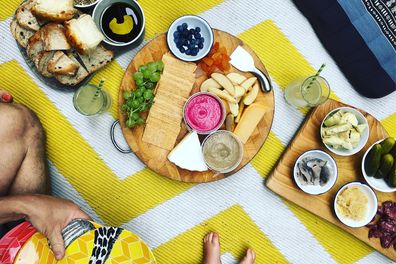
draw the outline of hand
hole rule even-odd
[[[86,214],[76,205],[70,201],[45,195],[32,195],[34,196],[29,196],[27,205],[30,209],[28,211],[27,218],[37,230],[43,234],[49,239],[52,250],[57,260],[63,259],[65,252],[65,247],[61,232],[73,219],[85,219],[90,220],[90,217]]]
[[[0,90],[0,104],[1,102],[8,103],[12,103],[13,99],[12,95],[8,92],[4,90]]]

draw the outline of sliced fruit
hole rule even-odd
[[[229,132],[233,132],[235,128],[235,126],[234,117],[232,113],[229,113],[226,117],[226,123],[225,121],[226,126],[226,130],[231,131]]]
[[[236,98],[244,96],[246,92],[246,90],[242,87],[238,85],[236,85],[235,87],[234,85],[235,91],[235,96]]]
[[[244,110],[245,106],[245,105],[242,101],[239,105],[239,112],[235,120],[235,123],[239,123],[240,120]]]
[[[233,85],[229,79],[224,75],[219,73],[212,73],[211,77],[223,87],[231,96],[235,97],[235,89]]]
[[[208,92],[212,93],[223,99],[227,100],[229,102],[233,103],[237,103],[236,99],[229,94],[228,92],[220,90],[221,89],[211,87],[209,89],[208,87]]]
[[[239,85],[243,83],[247,78],[241,74],[237,73],[233,73],[235,72],[227,74],[227,78],[229,78],[234,85]]]
[[[234,115],[232,116],[237,117],[239,112],[239,107],[238,103],[234,103],[228,102],[229,108],[230,106],[230,112]]]
[[[202,92],[204,92],[208,91],[209,86],[210,87],[217,88],[221,88],[221,85],[213,79],[211,78],[210,78],[206,80],[201,84],[200,91]]]
[[[257,79],[256,77],[252,77],[244,81],[241,85],[247,92],[253,85],[256,81]]]
[[[253,86],[252,90],[248,93],[246,95],[243,100],[243,102],[245,105],[249,105],[253,103],[256,99],[260,88],[258,83],[256,82]]]

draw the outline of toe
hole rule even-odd
[[[219,244],[219,240],[220,240],[219,234],[215,232],[216,233],[213,233],[212,243],[213,242],[215,244]]]
[[[209,235],[208,241],[211,243],[212,243],[213,235],[215,233],[211,232]]]

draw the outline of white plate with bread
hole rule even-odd
[[[11,32],[17,42],[23,56],[27,63],[38,76],[42,80],[47,84],[53,88],[64,89],[76,88],[86,83],[92,76],[96,72],[111,62],[114,57],[113,51],[106,49],[101,43],[104,37],[100,30],[98,29],[90,15],[82,13],[78,10],[74,8],[74,0],[27,0],[20,5],[16,11],[14,18],[10,25]]]

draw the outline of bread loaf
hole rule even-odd
[[[89,74],[81,65],[74,56],[70,53],[69,55],[68,53],[68,57],[77,64],[79,65],[79,67],[75,76],[65,75],[55,74],[55,78],[61,83],[65,85],[74,86],[76,85],[85,79]]]
[[[14,37],[17,41],[22,47],[26,48],[28,43],[29,38],[33,36],[35,32],[32,30],[26,29],[24,28],[19,25],[16,19],[15,19],[11,22],[10,26],[11,32]]]
[[[41,29],[42,33],[42,35],[41,36],[44,42],[44,50],[48,51],[59,50],[67,50],[71,48],[70,44],[68,42],[64,33],[64,28],[61,24],[50,23],[45,26]]]

